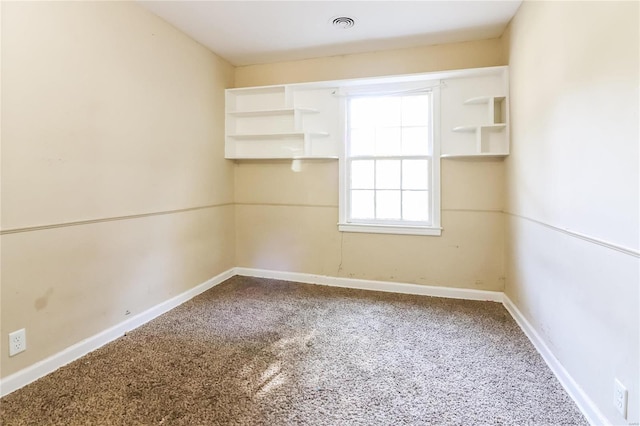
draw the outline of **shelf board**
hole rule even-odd
[[[257,94],[270,94],[285,93],[285,85],[271,85],[273,86],[268,86],[248,87],[228,89],[227,93],[235,95],[249,95],[249,96]]]
[[[474,132],[479,129],[481,130],[500,131],[506,127],[506,123],[498,123],[496,124],[481,125],[471,126],[458,126],[453,128],[452,131],[457,132]]]
[[[477,126],[481,129],[494,130],[498,131],[503,129],[506,127],[506,123],[497,123],[489,125],[485,125]]]
[[[336,160],[340,158],[337,156],[292,156],[288,157],[280,156],[267,157],[261,156],[263,157],[239,156],[225,156],[226,159],[239,160],[321,160],[323,159]]]
[[[462,102],[466,105],[477,104],[486,104],[493,100],[501,101],[505,99],[505,96],[479,96],[481,97],[476,97],[470,98]]]
[[[252,117],[261,116],[280,115],[284,115],[293,114],[297,111],[303,113],[318,113],[319,110],[312,108],[284,108],[270,109],[247,111],[230,111],[226,114],[241,117]]]
[[[479,126],[457,126],[452,129],[452,131],[457,132],[475,132]]]
[[[272,139],[293,138],[297,138],[309,136],[324,137],[329,136],[329,132],[283,132],[279,133],[270,133],[248,134],[228,134],[227,137],[240,140],[245,139]]]
[[[509,155],[508,153],[472,153],[468,154],[443,154],[440,156],[441,158],[458,159],[462,159],[485,158],[503,158]]]

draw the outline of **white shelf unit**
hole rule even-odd
[[[469,157],[475,156],[488,157],[503,157],[509,154],[508,149],[506,132],[507,124],[507,109],[505,96],[480,96],[467,99],[462,103],[465,105],[483,105],[485,117],[483,121],[487,124],[473,125],[457,126],[452,129],[453,132],[475,133],[475,152],[471,153],[455,155],[443,156],[444,158]]]
[[[508,91],[508,70],[505,66],[494,69],[487,73],[467,76],[446,80],[441,97],[442,137],[441,158],[503,158],[509,155],[509,134],[508,99],[506,95]]]
[[[332,117],[338,111],[327,106],[327,99],[331,104],[332,90],[325,88],[318,88],[301,85],[279,85],[272,86],[231,89],[226,89],[225,158],[232,159],[338,158],[337,132],[333,130]]]
[[[285,115],[293,115],[307,113],[315,113],[320,112],[316,109],[310,108],[275,108],[273,109],[254,110],[240,111],[228,111],[227,114],[237,117],[256,117],[260,116]]]
[[[509,154],[499,153],[475,153],[473,154],[443,154],[440,156],[441,158],[458,159],[466,159],[485,158],[489,159],[498,158],[498,159],[503,158]]]

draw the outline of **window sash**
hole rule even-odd
[[[433,209],[433,160],[431,156],[359,156],[347,158],[346,175],[347,223],[370,224],[402,225],[417,226],[429,226],[433,225]],[[373,188],[352,188],[352,161],[367,160],[373,161],[384,160],[400,160],[399,178],[400,182],[398,188],[378,188],[376,176],[377,170],[375,162],[374,164]],[[377,200],[379,191],[398,191],[400,196],[399,202],[400,214],[400,219],[370,218],[354,218],[352,215],[352,191],[359,191],[357,190],[369,191],[373,191],[374,202],[373,209],[374,217],[377,213]],[[403,170],[404,160],[426,160],[428,169],[428,183],[426,189],[408,189],[403,187]],[[427,214],[428,220],[424,221],[409,220],[401,219],[404,215],[404,192],[427,192],[429,199]]]

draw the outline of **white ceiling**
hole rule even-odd
[[[159,16],[235,65],[246,65],[321,57],[499,37],[523,0],[475,1],[248,1],[238,0],[216,1],[150,1],[138,0],[138,4]],[[355,19],[355,26],[349,29],[335,28],[330,22],[337,16],[347,16]]]

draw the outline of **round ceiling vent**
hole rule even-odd
[[[344,16],[340,16],[332,19],[332,25],[337,28],[343,29],[347,29],[352,28],[355,24],[355,20],[352,18]]]

